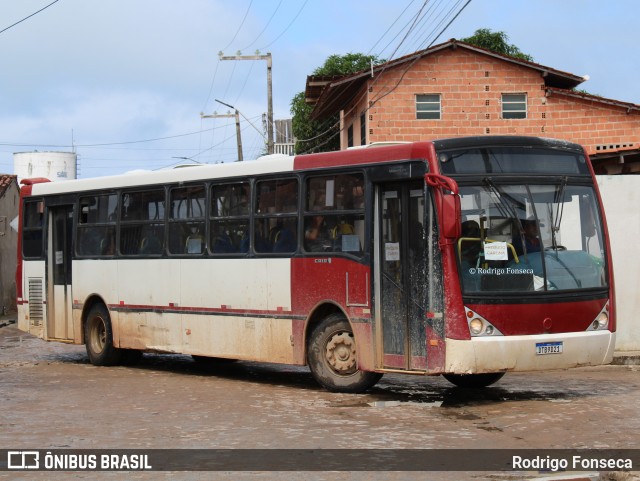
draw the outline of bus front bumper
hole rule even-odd
[[[475,337],[469,340],[446,339],[445,372],[459,374],[484,373],[507,371],[536,371],[608,364],[612,361],[615,343],[615,332],[604,331],[518,336]]]

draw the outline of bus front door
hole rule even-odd
[[[47,339],[58,340],[73,340],[72,303],[72,285],[71,270],[73,206],[65,205],[50,207],[49,214],[48,250],[47,263]]]
[[[375,231],[376,257],[376,302],[377,343],[378,365],[382,368],[418,371],[426,371],[426,356],[425,333],[426,325],[425,314],[426,278],[424,222],[425,218],[424,183],[420,181],[401,182],[378,184],[376,191],[376,217],[378,225]]]

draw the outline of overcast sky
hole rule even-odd
[[[50,4],[53,0],[0,0],[0,39],[0,172],[13,173],[13,152],[71,150],[73,144],[79,156],[79,177],[101,176],[137,169],[157,169],[180,162],[179,156],[207,163],[233,161],[236,157],[235,128],[232,119],[201,119],[200,113],[228,113],[214,98],[233,105],[260,130],[267,103],[266,61],[220,61],[217,52],[233,55],[239,50],[245,55],[270,52],[273,57],[274,118],[290,118],[289,105],[293,96],[304,89],[306,77],[330,55],[356,52],[394,58],[452,38],[465,38],[481,27],[506,32],[511,41],[540,64],[591,78],[580,86],[592,94],[640,105],[640,58],[637,41],[640,1],[629,0],[472,0],[438,39],[436,35],[468,0],[371,0],[61,0],[15,26],[6,28]],[[245,119],[241,121],[245,160],[257,157],[264,150],[264,140]],[[427,13],[402,41],[416,13]]]

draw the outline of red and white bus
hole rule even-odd
[[[337,152],[277,158],[54,183],[41,179],[23,180],[17,279],[19,328],[47,340],[86,344],[89,360],[97,366],[136,361],[143,351],[190,354],[197,360],[228,359],[308,365],[315,379],[329,391],[360,392],[374,385],[385,372],[444,376],[456,385],[484,387],[496,381],[507,371],[546,370],[607,363],[612,360],[615,338],[614,286],[605,219],[589,159],[580,146],[550,139],[484,136],[353,149]]]

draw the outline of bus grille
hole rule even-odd
[[[42,325],[44,317],[43,292],[43,280],[40,278],[28,278],[29,292],[29,315],[31,326],[35,327],[39,327]]]

